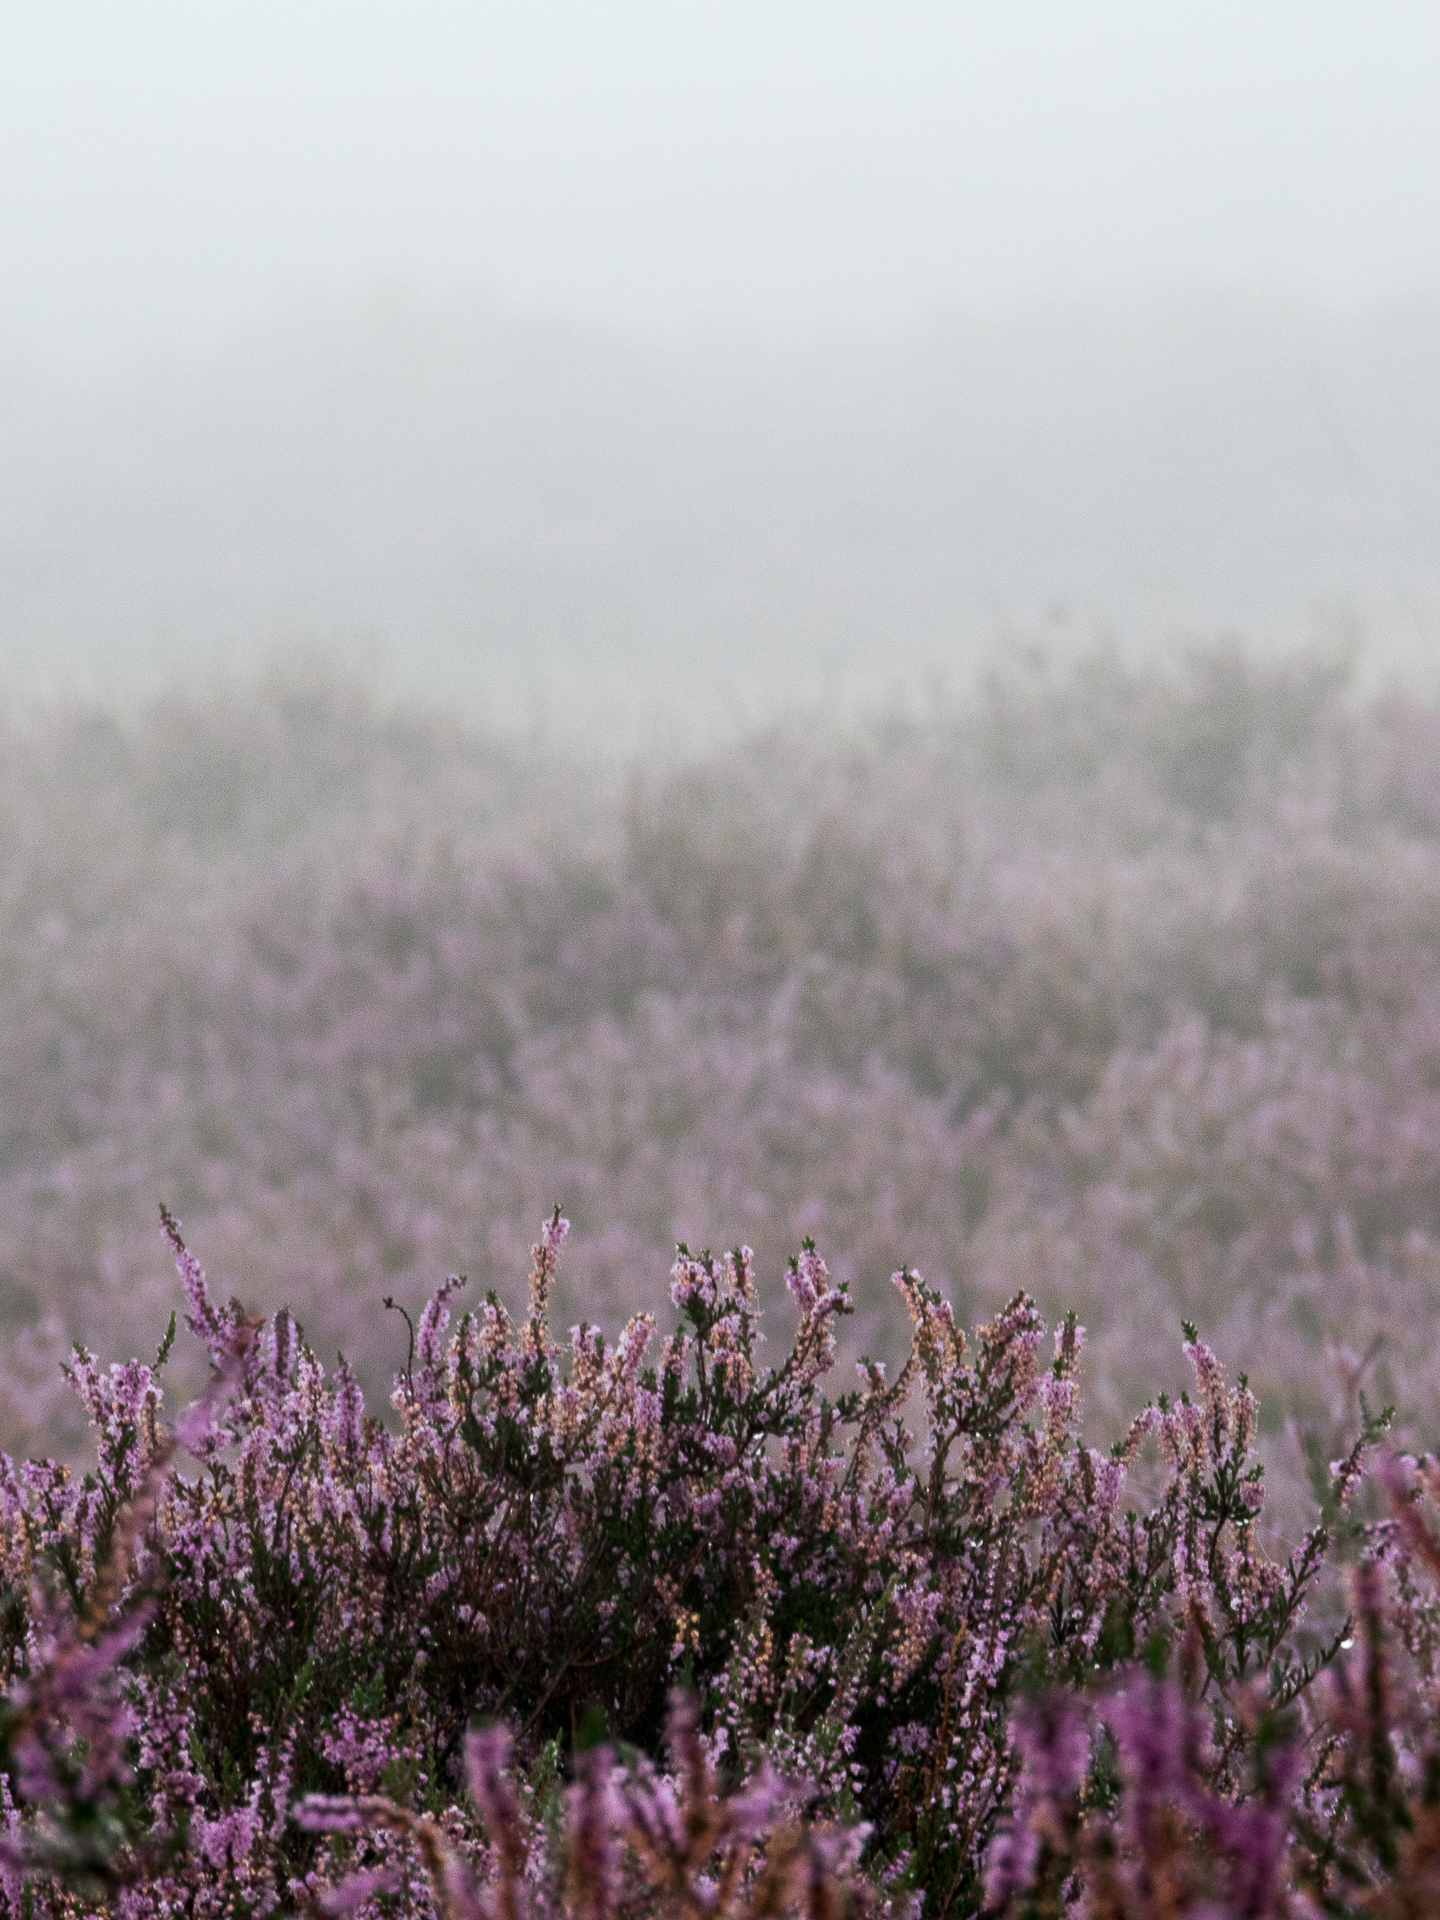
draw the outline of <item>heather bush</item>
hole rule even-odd
[[[1210,1702],[1222,1736],[1183,1819],[1211,1821],[1232,1853],[1246,1821],[1331,1818],[1319,1876],[1349,1873],[1345,1822],[1330,1817],[1346,1750],[1324,1731],[1349,1697],[1342,1665],[1330,1709],[1310,1703],[1352,1631],[1326,1586],[1332,1537],[1353,1549],[1363,1530],[1353,1511],[1375,1422],[1320,1477],[1326,1512],[1283,1559],[1265,1551],[1253,1397],[1187,1329],[1195,1396],[1150,1404],[1112,1451],[1087,1447],[1078,1428],[1082,1330],[1071,1317],[1053,1335],[1023,1294],[967,1339],[946,1301],[908,1268],[893,1276],[912,1323],[909,1356],[893,1382],[870,1360],[849,1392],[826,1393],[848,1297],[807,1244],[786,1273],[795,1331],[779,1364],[767,1366],[750,1252],[676,1256],[670,1331],[639,1315],[611,1342],[581,1323],[561,1350],[548,1319],[567,1224],[556,1211],[534,1249],[528,1311],[513,1323],[496,1295],[453,1320],[461,1281],[447,1281],[415,1321],[393,1392],[394,1429],[369,1416],[351,1367],[327,1375],[287,1311],[262,1323],[216,1301],[172,1218],[165,1219],[210,1384],[167,1425],[162,1382],[174,1326],[153,1367],[74,1354],[67,1370],[96,1434],[94,1465],[78,1476],[52,1461],[4,1464],[0,1509],[4,1895],[14,1912],[62,1912],[68,1895],[129,1916],[187,1911],[702,1912],[974,1911],[1040,1880],[1088,1871],[1084,1715],[1107,1715],[1120,1749],[1119,1820],[1138,1821],[1125,1743],[1159,1741],[1172,1772],[1141,1786],[1164,1799],[1203,1746],[1196,1719]],[[1381,1540],[1417,1673],[1427,1674],[1439,1612],[1412,1575],[1440,1562],[1407,1487]],[[1139,1656],[1180,1645],[1188,1692],[1135,1678]],[[1276,1726],[1309,1767],[1303,1804],[1275,1753]]]
[[[1434,1661],[1440,1547],[1432,1504],[1440,1481],[1432,1461],[1389,1457],[1380,1463],[1391,1516],[1368,1526],[1349,1584],[1351,1612],[1325,1671],[1300,1699],[1286,1688],[1227,1685],[1210,1660],[1204,1615],[1191,1615],[1171,1672],[1159,1647],[1150,1665],[1083,1695],[1052,1693],[1015,1716],[1016,1745],[1023,1757],[1013,1811],[991,1850],[986,1897],[994,1914],[1053,1914],[1073,1908],[1114,1916],[1203,1915],[1424,1915],[1440,1908],[1440,1740]]]

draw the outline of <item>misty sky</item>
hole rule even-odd
[[[513,306],[650,330],[717,322],[758,333],[903,323],[939,309],[989,314],[1040,299],[1125,298],[1186,284],[1315,300],[1350,309],[1440,287],[1440,10],[1432,0],[1242,4],[791,4],[373,4],[368,0],[256,0],[229,6],[58,3],[0,9],[0,340],[59,363],[92,364],[136,346],[205,345],[283,304],[396,286],[430,297],[477,291]]]
[[[1235,630],[1257,640],[1350,623],[1384,656],[1440,666],[1440,4],[1282,4],[968,4],[418,4],[253,0],[246,6],[0,2],[0,692],[79,683],[119,692],[306,644],[378,650],[412,686],[511,715],[563,697],[585,727],[654,699],[716,714],[841,688],[919,687],[1036,628],[1136,640]]]

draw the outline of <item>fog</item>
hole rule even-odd
[[[516,1294],[537,1225],[560,1200],[574,1223],[556,1309],[607,1321],[660,1304],[674,1244],[754,1246],[763,1298],[785,1313],[784,1261],[810,1235],[854,1296],[858,1344],[901,1358],[889,1275],[911,1260],[972,1319],[1023,1289],[1090,1326],[1087,1381],[1103,1423],[1178,1376],[1170,1328],[1193,1317],[1256,1382],[1271,1422],[1328,1420],[1364,1371],[1428,1447],[1440,1403],[1440,134],[1440,14],[1419,7],[1037,6],[392,8],[12,9],[0,35],[0,1445],[80,1445],[60,1362],[75,1340],[151,1352],[176,1293],[154,1206],[173,1204],[220,1285],[267,1312],[288,1300],[328,1360],[343,1346],[382,1411],[397,1355],[385,1294],[417,1306],[446,1271]]]
[[[2,471],[8,564],[0,637],[15,676],[157,677],[307,638],[374,655],[402,687],[447,694],[503,721],[584,714],[613,732],[658,710],[755,720],[770,706],[820,697],[862,703],[965,672],[1014,635],[1066,645],[1107,628],[1138,644],[1175,632],[1243,631],[1261,639],[1352,620],[1391,655],[1416,657],[1439,631],[1440,375],[1430,306],[1324,325],[1305,312],[1199,300],[1134,312],[1054,310],[1014,323],[939,322],[892,336],[838,336],[799,350],[722,340],[642,347],[614,333],[390,299],[335,309],[257,331],[228,349],[81,388],[11,376]]]
[[[655,717],[752,721],[779,704],[918,698],[1014,645],[1242,632],[1257,643],[1348,626],[1378,665],[1428,666],[1440,626],[1440,140],[1434,106],[1440,21],[1422,6],[1201,8],[660,8],[256,7],[234,14],[75,5],[6,21],[0,96],[0,676],[11,695],[80,685],[117,697],[314,645],[370,661],[396,685],[507,723],[562,716],[578,730],[626,738]]]

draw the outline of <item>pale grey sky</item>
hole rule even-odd
[[[0,0],[0,687],[157,682],[302,641],[380,643],[416,684],[513,712],[556,687],[587,720],[655,697],[708,712],[837,685],[874,690],[975,661],[1060,608],[1073,634],[1239,630],[1261,640],[1352,617],[1375,647],[1440,661],[1440,1],[1222,0],[792,3],[781,0],[509,0],[506,6],[278,0]]]
[[[964,4],[651,3],[459,5],[250,0],[244,5],[0,1],[0,340],[74,367],[147,346],[208,348],[276,309],[390,285],[426,298],[476,291],[513,305],[649,331],[712,323],[787,335],[822,324],[890,327],[947,307],[988,315],[1043,299],[1127,299],[1188,284],[1354,309],[1440,288],[1440,5],[1351,0]]]

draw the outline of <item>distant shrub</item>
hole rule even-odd
[[[856,1310],[839,1334],[843,1357],[905,1358],[887,1277],[907,1258],[945,1290],[962,1322],[988,1319],[1022,1288],[1052,1320],[1072,1306],[1086,1324],[1091,1439],[1119,1440],[1137,1399],[1185,1378],[1169,1329],[1186,1313],[1248,1362],[1264,1408],[1272,1506],[1297,1526],[1309,1495],[1285,1423],[1333,1423],[1357,1368],[1417,1445],[1440,1426],[1440,762],[1436,706],[1413,691],[1371,696],[1347,684],[1339,654],[1247,652],[1228,644],[1007,674],[957,706],[846,727],[799,716],[723,744],[669,737],[624,766],[467,731],[442,713],[389,711],[359,686],[303,674],[116,716],[65,705],[0,729],[0,1445],[81,1461],[90,1443],[58,1363],[101,1324],[118,1350],[142,1350],[173,1301],[149,1228],[152,1195],[167,1193],[247,1301],[292,1305],[318,1353],[345,1351],[371,1403],[385,1409],[394,1355],[383,1295],[417,1308],[437,1273],[461,1270],[512,1306],[535,1220],[561,1191],[574,1221],[556,1314],[620,1323],[664,1289],[668,1246],[749,1242],[772,1309],[787,1252],[808,1236],[825,1246]],[[197,1363],[172,1361],[171,1394],[199,1389]]]

